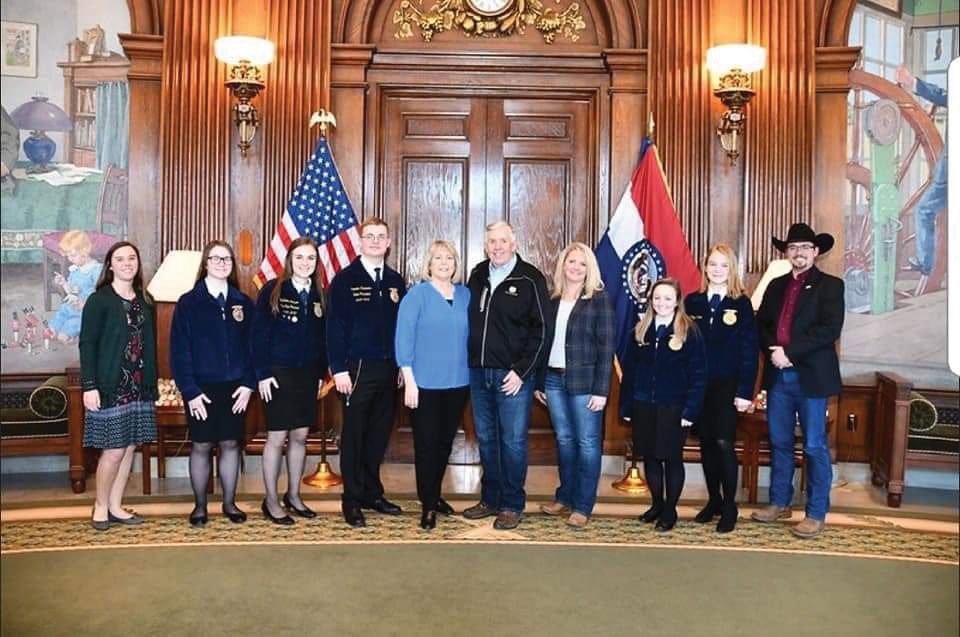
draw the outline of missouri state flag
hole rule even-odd
[[[622,359],[628,345],[631,331],[639,319],[647,310],[647,293],[658,279],[668,276],[678,280],[684,295],[697,290],[701,281],[701,277],[678,219],[655,146],[648,137],[642,144],[640,160],[607,228],[595,251],[606,290],[615,309],[618,357]]]

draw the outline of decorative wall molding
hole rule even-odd
[[[531,26],[541,33],[546,43],[552,44],[558,35],[572,42],[579,40],[579,32],[586,28],[578,3],[574,2],[562,9],[547,8],[540,0],[484,0],[479,3],[475,0],[439,0],[425,11],[419,10],[412,0],[401,0],[393,15],[393,23],[398,25],[394,37],[398,39],[406,39],[414,36],[414,27],[418,27],[423,41],[430,42],[435,34],[453,30],[461,31],[466,37],[508,37],[515,34],[524,34],[527,27]]]

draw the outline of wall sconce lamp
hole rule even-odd
[[[214,44],[215,58],[229,65],[228,78],[225,83],[237,100],[233,108],[234,122],[238,129],[240,154],[245,158],[256,133],[259,122],[257,110],[250,102],[265,86],[262,66],[271,63],[274,57],[274,43],[261,38],[246,36],[230,36],[217,39]]]
[[[707,52],[707,68],[718,78],[713,94],[718,97],[727,109],[721,116],[717,131],[722,146],[730,159],[731,164],[735,164],[739,154],[740,138],[743,134],[746,119],[745,108],[755,93],[752,88],[750,74],[759,71],[765,66],[766,50],[759,46],[743,44],[728,44],[710,48]]]

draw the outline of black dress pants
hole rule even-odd
[[[452,444],[458,428],[470,387],[466,387],[443,389],[419,389],[418,408],[412,411],[415,452],[415,465],[417,493],[425,511],[435,510],[441,494],[442,482],[452,448]]]
[[[343,484],[342,504],[351,506],[369,504],[383,496],[384,490],[379,473],[391,432],[397,388],[398,369],[391,359],[351,362],[349,372],[354,385],[352,395],[342,398],[344,403],[340,453]]]

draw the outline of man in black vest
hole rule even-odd
[[[391,242],[387,223],[378,218],[363,220],[360,226],[361,256],[336,275],[331,284],[326,336],[327,353],[337,390],[344,398],[343,423],[341,439],[340,464],[343,480],[342,511],[346,522],[353,527],[366,526],[362,507],[393,515],[400,514],[401,508],[386,499],[379,473],[389,439],[393,417],[398,374],[394,351],[394,341],[398,308],[406,289],[403,278],[385,263],[385,256]]]
[[[821,533],[829,506],[832,469],[827,438],[826,410],[828,397],[839,394],[842,387],[835,342],[840,338],[844,317],[844,285],[841,279],[821,272],[814,264],[816,257],[830,250],[835,241],[830,234],[816,234],[806,223],[795,223],[790,228],[785,242],[773,238],[774,246],[786,253],[793,271],[771,281],[766,289],[757,317],[761,350],[765,353],[764,385],[768,392],[767,415],[771,449],[771,467],[770,506],[753,514],[751,518],[762,523],[791,518],[792,510],[794,461],[793,457],[795,424],[799,422],[802,432],[807,468],[806,518],[792,529],[798,537],[811,538]]]

